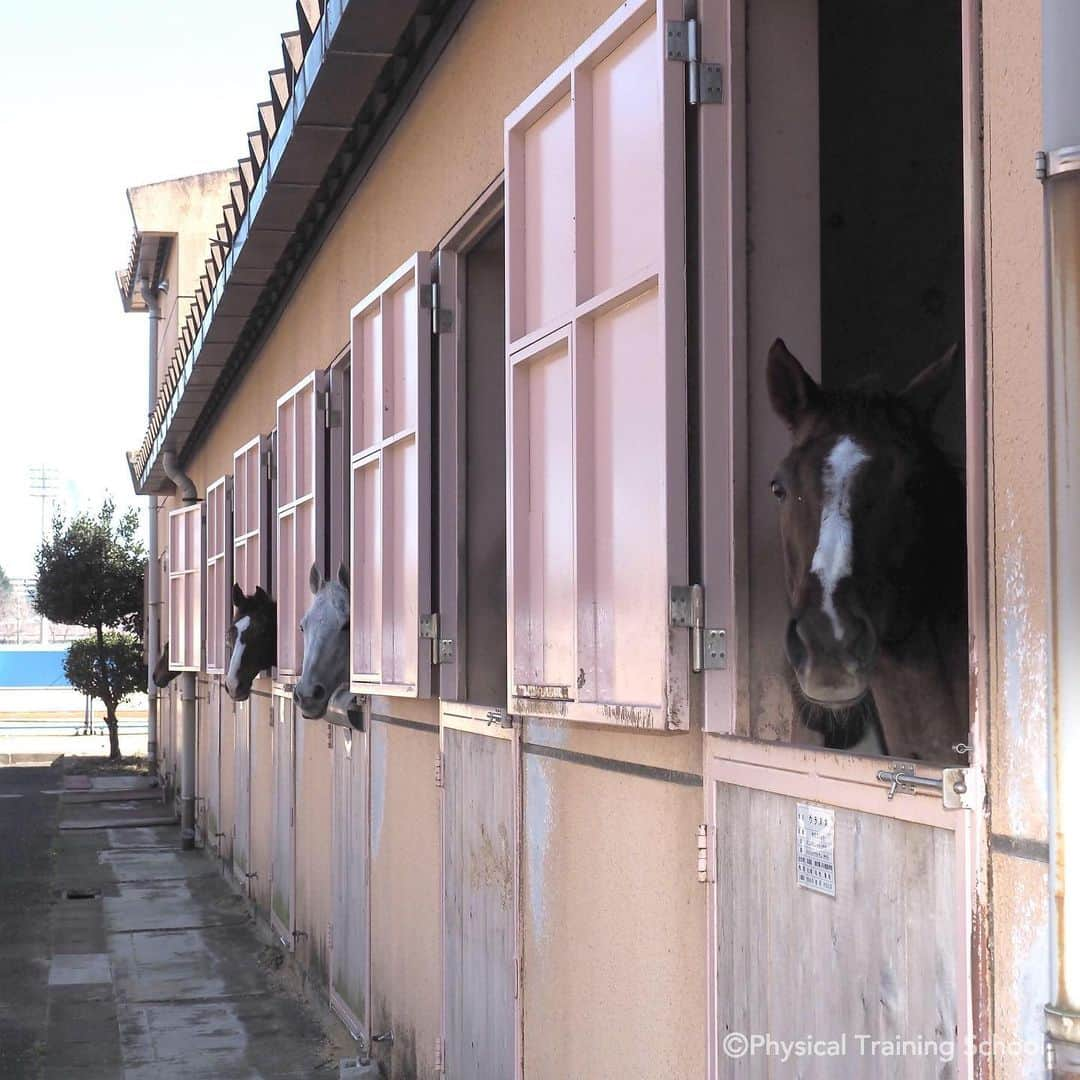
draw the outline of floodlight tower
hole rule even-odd
[[[48,504],[54,501],[57,492],[58,472],[56,468],[41,464],[30,468],[29,472],[30,480],[30,497],[39,499],[41,503],[41,541],[46,539],[46,509]],[[46,616],[40,615],[40,640],[42,644],[46,643]]]

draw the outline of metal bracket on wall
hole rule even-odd
[[[440,292],[438,282],[433,282],[429,284],[421,286],[420,299],[420,305],[422,309],[430,309],[432,313],[431,332],[436,335],[449,332],[453,327],[453,312],[449,309],[439,307]]]
[[[667,60],[686,63],[688,67],[688,100],[690,105],[707,104],[721,104],[723,100],[723,66],[718,63],[703,62],[701,58],[700,25],[697,19],[670,20],[666,23],[665,54]]]
[[[440,638],[439,633],[440,622],[438,612],[421,615],[419,621],[419,638],[432,641],[432,663],[436,665],[456,662],[456,645],[454,639],[446,638]]]
[[[721,628],[706,628],[705,623],[705,605],[704,590],[701,585],[673,586],[670,593],[669,618],[670,626],[689,629],[691,648],[691,669],[695,673],[711,670],[722,670],[726,668],[726,631]]]

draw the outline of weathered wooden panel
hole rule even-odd
[[[250,840],[251,786],[251,709],[249,700],[234,704],[234,744],[233,763],[234,805],[232,859],[233,872],[246,894],[248,890],[247,874],[251,871]]]
[[[370,988],[369,793],[367,733],[338,728],[333,733],[332,863],[332,913],[330,959],[330,1002],[355,1036],[367,1038]]]
[[[796,798],[719,782],[715,785],[717,934],[716,947],[718,1049],[717,1076],[734,1080],[796,1075],[802,1080],[951,1078],[964,1075],[957,1040],[956,945],[954,937],[957,874],[954,834],[948,830],[840,808],[835,809],[835,898],[797,886],[795,864]],[[823,1039],[821,1053],[792,1054],[782,1063],[784,1041]],[[775,1046],[747,1050],[740,1037],[771,1037]],[[839,1042],[843,1056],[831,1056],[824,1043]]]
[[[273,702],[274,727],[273,732],[273,843],[271,867],[271,925],[288,949],[293,948],[295,868],[294,802],[295,794],[294,750],[295,712],[291,694],[275,694]]]
[[[212,675],[208,681],[206,724],[199,734],[206,734],[205,751],[203,756],[205,776],[202,790],[205,794],[204,809],[204,842],[211,850],[218,851],[220,840],[221,802],[220,763],[221,734],[220,730],[223,694],[220,680]]]
[[[443,876],[444,884],[444,1010],[446,1076],[455,1080],[494,1080],[514,1078],[515,1024],[515,913],[514,742],[508,739],[467,732],[444,726]]]

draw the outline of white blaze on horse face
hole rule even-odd
[[[852,489],[859,470],[871,458],[851,436],[843,436],[836,443],[825,460],[822,479],[823,497],[818,544],[812,560],[811,570],[820,580],[822,591],[822,608],[829,618],[837,641],[842,639],[842,626],[835,607],[835,593],[839,582],[850,576],[852,571],[853,533],[850,509]]]
[[[245,646],[243,639],[244,634],[251,624],[251,616],[244,616],[236,622],[236,637],[226,676],[226,688],[231,692],[235,692],[238,682],[239,672]]]

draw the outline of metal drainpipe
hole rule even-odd
[[[158,756],[158,720],[159,692],[154,682],[153,673],[160,651],[161,583],[157,564],[158,542],[158,500],[151,494],[148,498],[148,552],[147,613],[147,756],[150,773],[157,774]],[[152,415],[156,399],[160,317],[160,299],[157,290],[144,278],[140,283],[140,292],[147,306],[149,319],[148,380],[148,415]]]
[[[180,674],[182,735],[181,778],[181,849],[190,851],[195,845],[195,788],[196,766],[195,750],[196,730],[196,695],[195,672],[185,671]],[[174,451],[165,451],[162,456],[162,465],[166,474],[173,482],[184,503],[198,502],[197,489],[189,476],[181,470]]]
[[[1074,0],[1043,0],[1043,136],[1046,149],[1038,155],[1037,168],[1044,185],[1048,322],[1050,619],[1050,774],[1051,972],[1053,1000],[1046,1008],[1047,1070],[1053,1078],[1080,1077],[1080,785],[1075,782],[1080,763],[1080,511],[1080,418],[1075,411],[1080,398],[1080,63],[1080,5]]]

